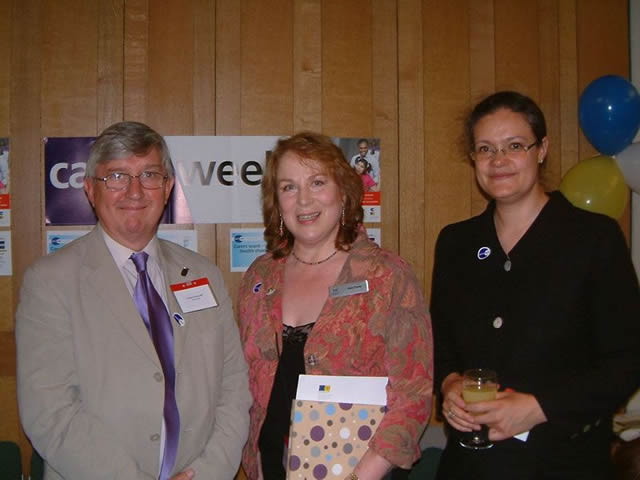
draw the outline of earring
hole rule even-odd
[[[284,236],[284,228],[283,219],[281,215],[280,216],[279,234],[281,238],[282,237]]]
[[[538,164],[542,164],[544,160],[544,158],[542,158],[538,160]]]
[[[341,221],[341,226],[345,227],[345,209],[343,204],[342,208]]]

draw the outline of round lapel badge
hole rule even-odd
[[[488,247],[482,247],[478,250],[477,255],[478,260],[483,260],[487,258],[488,258],[491,253],[491,249]]]

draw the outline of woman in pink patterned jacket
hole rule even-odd
[[[433,352],[430,320],[421,290],[408,264],[400,258],[369,241],[362,225],[362,181],[329,138],[318,134],[304,132],[279,141],[267,164],[262,186],[262,202],[268,253],[257,259],[245,274],[240,288],[238,309],[254,404],[251,410],[250,435],[242,458],[245,471],[251,480],[284,478],[284,454],[289,425],[291,402],[296,392],[298,374],[378,376],[388,377],[386,414],[369,442],[368,449],[353,470],[344,475],[350,479],[380,479],[394,466],[409,468],[419,456],[418,440],[429,418],[432,393]],[[339,297],[329,296],[329,287],[354,283],[361,287],[360,293]]]

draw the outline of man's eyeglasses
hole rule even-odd
[[[127,189],[134,178],[138,178],[142,187],[146,189],[158,189],[162,187],[169,176],[156,172],[146,171],[136,175],[132,175],[120,172],[115,172],[103,177],[93,177],[94,180],[104,182],[107,189],[118,191]]]
[[[495,146],[485,144],[477,145],[471,155],[472,159],[477,161],[492,160],[497,156],[498,152],[502,152],[504,156],[517,157],[526,154],[530,149],[539,144],[539,142],[537,141],[529,145],[524,145],[519,142],[512,142],[505,146],[507,147],[500,146],[496,148]]]

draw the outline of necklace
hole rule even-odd
[[[334,256],[335,256],[338,251],[339,250],[336,250],[327,257],[321,260],[320,260],[313,262],[308,262],[301,259],[297,256],[293,250],[292,249],[292,254],[297,261],[303,264],[311,266],[321,264],[329,260]]]

